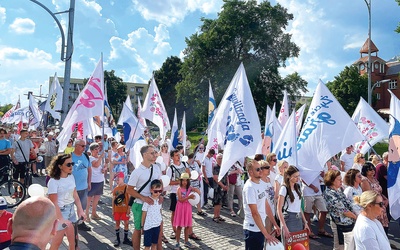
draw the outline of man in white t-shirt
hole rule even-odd
[[[155,161],[157,157],[157,154],[153,146],[147,145],[141,148],[140,152],[143,158],[141,165],[133,171],[128,182],[128,186],[127,191],[129,195],[135,198],[135,200],[131,208],[133,214],[134,220],[134,230],[132,239],[133,245],[133,250],[140,250],[141,231],[141,227],[142,211],[143,201],[151,205],[153,204],[153,200],[151,198],[150,184],[152,180],[159,179],[161,178],[161,172],[159,168],[152,165]],[[139,192],[138,192],[143,186],[145,187]]]
[[[268,233],[265,227],[265,221],[267,214],[272,217],[272,213],[269,206],[268,207],[267,195],[265,191],[265,186],[260,182],[261,178],[261,169],[260,164],[254,160],[247,164],[247,168],[249,179],[245,184],[243,190],[244,220],[243,225],[245,241],[245,250],[263,250],[265,239],[269,243],[275,244],[280,242],[276,238]],[[276,232],[280,232],[279,228],[277,228]]]
[[[351,169],[354,163],[355,152],[353,152],[353,145],[348,146],[350,147],[346,147],[346,149],[344,153],[343,152],[340,158],[341,165],[341,169],[339,170],[346,172],[350,169]]]
[[[180,153],[178,149],[176,149],[171,151],[170,155],[173,162],[168,168],[165,175],[169,176],[170,180],[170,184],[169,184],[171,188],[170,193],[170,198],[171,202],[170,206],[171,216],[171,225],[172,225],[174,220],[175,210],[177,202],[177,197],[176,193],[179,186],[180,181],[179,179],[182,173],[186,172],[186,173],[190,174],[190,172],[183,162],[181,162]],[[170,237],[171,239],[175,239],[175,237],[176,227],[172,226],[174,232],[172,232]]]
[[[213,171],[213,167],[216,163],[215,158],[214,160],[215,151],[214,149],[210,149],[202,162],[203,183],[204,194],[203,192],[204,205],[203,203],[204,208],[208,209],[212,208],[212,206],[208,204],[208,192],[209,188],[214,188]]]

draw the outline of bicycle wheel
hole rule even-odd
[[[16,206],[20,204],[25,198],[26,194],[26,190],[24,186],[21,182],[13,180],[12,181],[3,183],[0,186],[0,196],[4,198],[5,198],[9,208],[15,207]]]

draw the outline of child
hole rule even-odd
[[[119,172],[114,176],[117,180],[117,186],[113,190],[113,202],[112,206],[113,212],[113,216],[115,220],[115,227],[116,239],[114,242],[114,246],[116,247],[120,245],[120,237],[119,233],[120,229],[120,221],[123,220],[124,222],[124,237],[123,244],[132,246],[132,241],[128,238],[129,226],[129,219],[130,207],[128,206],[129,196],[127,191],[128,185],[124,183],[124,172]]]
[[[142,212],[142,219],[141,223],[142,229],[142,233],[144,236],[144,242],[145,250],[151,249],[156,250],[161,228],[162,218],[161,210],[163,205],[159,201],[159,197],[163,191],[163,187],[161,181],[157,180],[152,180],[150,188],[151,194],[151,198],[154,202],[152,206],[147,203],[143,203]]]
[[[13,214],[5,210],[8,207],[7,204],[6,200],[2,197],[0,197],[0,249],[4,249],[8,247],[11,243],[11,232],[10,234],[7,230],[7,225],[10,218],[12,218]]]
[[[177,228],[176,231],[176,239],[177,243],[174,249],[180,250],[180,236],[182,227],[185,227],[184,232],[185,243],[184,245],[188,248],[192,249],[197,247],[194,246],[188,241],[189,233],[192,227],[192,207],[188,200],[190,199],[194,199],[195,195],[190,193],[193,191],[200,195],[200,191],[198,189],[190,187],[189,173],[182,173],[180,177],[180,186],[177,191],[177,202],[173,224],[173,226]]]

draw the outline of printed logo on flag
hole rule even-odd
[[[91,86],[92,88],[89,88],[85,88],[84,93],[80,99],[79,100],[80,103],[77,106],[77,108],[81,105],[85,106],[87,108],[92,108],[96,106],[96,103],[92,100],[104,100],[103,92],[99,85],[101,85],[101,80],[102,79],[98,78],[91,77],[87,85]],[[92,89],[93,88],[98,92],[98,96],[95,96],[96,93],[94,93],[91,91]],[[84,97],[86,96],[87,98]]]
[[[167,123],[164,116],[163,112],[161,111],[162,107],[161,109],[162,106],[159,100],[160,100],[161,97],[156,93],[154,93],[150,99],[151,101],[150,108],[151,106],[150,111],[154,113],[162,119],[164,128],[166,125],[167,127]]]

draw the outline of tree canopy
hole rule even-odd
[[[291,35],[284,32],[289,22],[294,16],[279,4],[272,6],[267,0],[259,4],[254,0],[245,1],[233,0],[224,0],[224,5],[217,19],[210,19],[202,18],[202,24],[198,32],[186,39],[187,47],[184,51],[184,60],[181,71],[182,79],[176,87],[178,98],[183,101],[186,106],[191,106],[195,115],[203,124],[207,122],[207,113],[208,83],[211,82],[217,102],[220,100],[241,62],[244,64],[249,82],[260,118],[264,116],[267,105],[279,104],[283,96],[282,91],[286,89],[291,94],[299,94],[299,90],[306,92],[307,83],[296,73],[283,79],[279,76],[278,67],[285,66],[285,62],[288,58],[298,56],[299,48],[291,40]]]
[[[359,72],[358,67],[353,65],[349,67],[347,65],[342,72],[341,71],[337,77],[336,75],[334,80],[325,84],[331,92],[336,98],[349,115],[352,116],[354,111],[357,106],[360,99],[360,96],[367,100],[368,93],[368,80],[367,75],[360,75]]]

